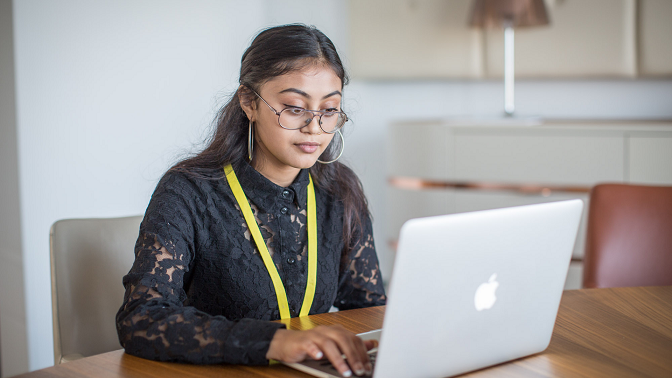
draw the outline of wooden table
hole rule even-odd
[[[672,377],[672,286],[664,287],[653,287],[575,290],[564,292],[550,347],[542,353],[471,373],[464,377]],[[280,365],[263,367],[227,366],[200,366],[150,361],[127,355],[120,350],[82,359],[22,375],[23,378],[52,377],[94,377],[98,378],[143,377],[311,377],[293,369]],[[306,329],[325,324],[341,324],[346,328],[356,333],[381,328],[385,307],[377,307],[291,319],[287,324],[290,329]]]

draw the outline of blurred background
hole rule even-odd
[[[53,365],[49,228],[56,220],[67,218],[112,217],[143,214],[154,187],[166,169],[188,153],[198,151],[209,132],[213,115],[236,88],[241,55],[258,31],[273,25],[300,22],[317,26],[334,41],[353,79],[344,92],[344,109],[353,121],[345,132],[347,142],[343,160],[357,171],[369,199],[383,275],[388,281],[393,267],[395,242],[400,225],[410,217],[483,209],[569,198],[588,199],[589,187],[601,181],[672,185],[672,0],[547,0],[549,25],[515,29],[515,116],[504,117],[504,46],[502,29],[469,27],[471,0],[246,0],[178,1],[0,0],[0,275],[0,376],[5,377]],[[567,288],[579,288],[583,239],[578,238]]]

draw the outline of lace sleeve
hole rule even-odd
[[[339,279],[339,289],[334,306],[342,310],[383,305],[386,303],[386,297],[374,243],[372,225],[369,217],[367,216],[363,235],[356,244],[349,252],[345,254],[341,263],[341,271]]]
[[[189,362],[199,364],[224,363],[255,365],[268,363],[265,357],[271,340],[276,330],[285,325],[253,319],[229,320],[223,316],[213,316],[184,304],[185,299],[184,278],[193,255],[193,222],[189,222],[192,209],[188,201],[181,198],[184,193],[160,189],[160,183],[147,210],[135,249],[135,263],[123,280],[126,291],[123,304],[116,316],[116,322],[120,343],[129,354],[153,360]]]

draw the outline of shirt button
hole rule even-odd
[[[291,192],[288,190],[284,190],[282,193],[283,198],[288,199],[291,197]]]
[[[287,214],[288,210],[288,208],[287,207],[283,207],[281,210],[282,215],[283,214]]]
[[[290,264],[294,264],[296,261],[297,260],[293,257],[289,257],[288,259],[287,257],[287,263]]]

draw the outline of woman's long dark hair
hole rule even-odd
[[[334,45],[323,33],[311,26],[292,24],[267,29],[258,34],[242,57],[239,82],[241,86],[232,96],[228,103],[221,108],[216,118],[216,132],[207,140],[207,146],[203,151],[192,157],[178,163],[170,170],[177,170],[200,176],[207,171],[220,169],[226,164],[231,164],[235,167],[246,163],[248,157],[247,144],[249,121],[240,104],[240,100],[259,102],[247,88],[257,91],[262,84],[276,77],[311,65],[320,64],[329,66],[341,80],[343,87],[347,84],[348,78]],[[361,183],[351,169],[339,162],[328,164],[317,163],[309,170],[316,186],[337,198],[344,204],[343,235],[346,248],[344,252],[352,248],[363,235],[363,215],[369,215],[368,206]],[[336,158],[340,149],[338,137],[334,137],[332,142],[320,157],[321,161],[330,161]]]

